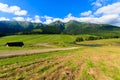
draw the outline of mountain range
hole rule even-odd
[[[72,20],[66,23],[64,23],[60,21],[56,21],[47,25],[48,24],[36,23],[27,22],[15,21],[0,21],[0,34],[6,35],[15,34],[35,34],[33,33],[37,34],[39,33],[40,34],[62,34],[60,33],[67,34],[94,34],[109,33],[120,34],[120,27],[115,26],[106,24],[98,24],[90,23],[80,22]]]

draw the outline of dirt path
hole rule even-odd
[[[19,51],[7,52],[0,52],[0,58],[9,57],[23,55],[27,55],[31,54],[44,53],[49,52],[60,51],[67,50],[78,49],[80,47],[71,47],[67,48],[59,48],[51,49],[47,49],[37,50],[39,49],[35,50],[23,50]]]

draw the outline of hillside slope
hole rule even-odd
[[[68,34],[90,34],[97,33],[95,34],[99,33],[110,32],[120,31],[120,27],[110,25],[104,24],[98,24],[88,23],[73,21],[69,21],[69,22],[65,24],[65,28],[64,32]]]

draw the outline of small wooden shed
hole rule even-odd
[[[6,46],[11,47],[23,47],[24,45],[24,43],[22,42],[8,42],[7,41]]]

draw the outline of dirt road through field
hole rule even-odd
[[[69,50],[78,49],[80,47],[70,47],[66,48],[60,48],[48,49],[44,49],[30,50],[23,50],[19,51],[7,52],[0,52],[0,58],[9,57],[15,56],[26,55],[33,54],[42,53],[51,52],[58,51]]]

